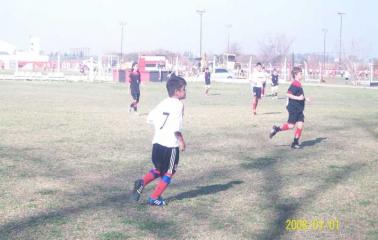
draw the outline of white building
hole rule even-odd
[[[35,64],[44,64],[49,61],[49,57],[46,55],[40,55],[40,43],[39,39],[35,37],[31,37],[29,41],[29,47],[27,51],[18,51],[15,46],[7,42],[0,40],[0,69],[17,69],[18,67],[24,69],[33,69]]]

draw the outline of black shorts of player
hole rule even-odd
[[[304,122],[304,116],[303,112],[289,112],[288,123],[295,124],[297,122]]]
[[[210,85],[211,84],[210,80],[205,80],[205,84],[208,85]]]
[[[131,95],[134,100],[138,102],[139,102],[140,95],[140,91],[136,89],[131,89]]]
[[[179,161],[179,148],[177,147],[171,148],[163,146],[159,144],[155,143],[154,145],[153,143],[152,156],[152,161],[154,165],[155,168],[159,171],[161,176],[162,176],[166,173],[174,174],[176,171]]]
[[[259,87],[253,87],[253,96],[258,98],[259,100],[261,97],[261,88]]]

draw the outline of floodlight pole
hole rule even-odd
[[[195,11],[199,14],[200,18],[200,52],[199,50],[200,58],[200,63],[201,65],[202,55],[202,19],[203,15],[206,11],[203,9],[201,10],[199,9]]]
[[[325,82],[324,81],[325,65],[326,59],[326,39],[327,29],[323,28],[322,30],[323,34],[323,67],[321,73],[321,81]]]
[[[339,69],[341,69],[342,62],[341,57],[342,59],[342,25],[343,15],[347,14],[343,12],[339,12],[337,13],[340,17],[340,31],[339,35],[340,33],[339,42],[340,40],[339,45]]]
[[[229,23],[226,27],[228,28],[228,32],[227,45],[227,53],[230,53],[230,31],[232,27],[231,23],[230,25]]]
[[[124,61],[123,60],[123,45],[124,31],[124,27],[128,24],[125,22],[120,22],[121,30],[121,47],[120,58],[120,62]]]

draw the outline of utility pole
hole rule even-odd
[[[120,22],[121,30],[121,43],[120,58],[120,63],[123,62],[123,45],[124,31],[124,27],[128,24],[125,22]]]
[[[230,53],[230,33],[232,26],[233,25],[230,24],[226,25],[226,26],[228,30],[227,47],[227,53]]]
[[[343,12],[337,12],[337,13],[340,17],[340,34],[339,39],[340,37],[339,41],[340,39],[339,46],[339,70],[341,70],[342,62],[342,25],[343,15],[347,14]]]
[[[202,54],[202,19],[203,15],[206,11],[203,9],[199,9],[195,11],[199,14],[200,18],[200,49],[199,53],[200,57],[200,64],[201,66]]]
[[[326,54],[326,39],[327,29],[323,28],[322,30],[323,34],[323,65],[321,73],[321,81],[324,82],[325,82],[324,77],[325,70]]]

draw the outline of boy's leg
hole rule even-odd
[[[293,113],[289,112],[289,115],[288,122],[283,124],[281,125],[283,126],[279,127],[274,125],[272,128],[270,133],[269,136],[271,138],[276,135],[279,131],[285,131],[294,128],[297,117],[297,115]]]
[[[139,179],[134,182],[134,187],[132,192],[131,199],[135,201],[139,201],[140,197],[141,194],[144,188],[143,180],[141,179]]]
[[[153,169],[151,169],[148,173],[144,175],[143,180],[143,185],[146,186],[151,182],[160,176],[160,171],[155,168]]]
[[[161,196],[167,188],[171,181],[173,174],[166,173],[161,179],[155,188],[153,192],[150,197],[151,200],[154,201],[158,199],[161,199]]]
[[[139,200],[143,190],[145,186],[160,176],[160,172],[156,169],[151,169],[148,173],[144,175],[143,179],[139,179],[135,181],[134,186],[134,188],[132,194],[132,199],[136,201],[138,201]]]
[[[281,131],[285,131],[293,128],[294,126],[294,124],[288,123],[284,123],[281,127],[274,125],[273,126],[269,135],[270,138],[273,138],[277,133]]]
[[[304,116],[303,112],[296,114],[296,122],[297,128],[295,132],[294,139],[292,144],[291,147],[296,149],[300,148],[299,141],[299,140],[301,136],[304,124]]]
[[[136,98],[134,102],[134,111],[137,112],[138,102],[139,104],[140,93],[137,93],[136,96]]]
[[[256,115],[256,111],[258,103],[258,98],[256,95],[253,99],[252,106],[253,114]]]
[[[131,112],[134,107],[134,102],[132,102],[129,107],[129,112]]]
[[[164,192],[167,188],[171,181],[171,179],[176,170],[178,164],[179,158],[179,149],[177,148],[170,148],[166,153],[162,162],[164,163],[161,170],[161,174],[163,174],[162,178],[161,179],[155,188],[153,192],[148,200],[148,204],[161,206],[166,205],[165,201],[161,197]]]
[[[300,148],[299,141],[300,138],[302,133],[304,123],[302,122],[297,122],[296,125],[297,127],[294,135],[294,139],[292,144],[291,147],[294,148]]]

